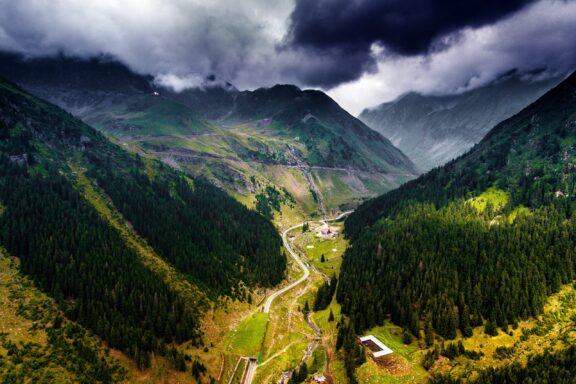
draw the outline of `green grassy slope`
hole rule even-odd
[[[288,222],[296,217],[319,215],[317,199],[321,199],[327,211],[342,209],[389,190],[414,177],[417,171],[409,160],[387,140],[347,113],[322,92],[301,90],[291,86],[277,86],[252,92],[239,92],[231,86],[208,81],[205,88],[188,90],[178,94],[155,86],[149,78],[132,73],[121,64],[63,59],[22,60],[8,55],[0,55],[0,73],[33,93],[58,105],[103,132],[129,150],[145,156],[158,158],[195,176],[204,176],[248,206],[255,207],[269,186],[285,192],[279,210],[270,207],[278,223]]]
[[[318,188],[329,210],[349,205],[392,188],[413,177],[417,172],[409,160],[386,140],[349,115],[324,94],[288,87],[288,96],[284,96],[282,86],[270,89],[237,94],[235,107],[225,120],[214,123],[204,122],[190,109],[173,101],[168,96],[140,95],[128,99],[121,95],[112,96],[115,102],[106,100],[77,113],[86,121],[113,136],[129,148],[158,157],[195,175],[202,175],[230,192],[249,205],[256,204],[256,196],[270,186],[283,190],[298,189],[306,192],[301,198],[285,195],[286,202],[293,200],[301,215],[317,213],[306,201],[315,198],[309,180],[303,179],[296,185],[271,176],[269,170],[274,167],[280,167],[284,173],[301,162],[305,167],[319,167],[305,172],[313,171],[319,184],[336,184],[339,188]],[[287,202],[281,210],[276,210],[276,215],[290,207]],[[313,113],[314,117],[304,121],[306,116]],[[271,102],[261,103],[262,98]]]
[[[303,90],[291,85],[277,85],[271,88],[265,88],[250,92],[241,92],[236,99],[236,104],[229,117],[229,121],[254,122],[258,121],[268,125],[268,129],[289,137],[295,137],[306,146],[306,157],[310,165],[353,168],[394,173],[416,174],[417,170],[408,158],[387,140],[347,113],[333,100],[321,91]]]
[[[150,366],[150,352],[165,356],[176,369],[186,369],[184,357],[172,344],[189,341],[197,346],[202,343],[199,327],[209,298],[222,294],[244,297],[244,286],[273,285],[282,280],[285,260],[280,251],[280,241],[274,226],[202,179],[193,180],[156,161],[129,154],[109,142],[99,133],[63,111],[30,95],[13,85],[0,81],[0,242],[12,254],[20,258],[22,271],[34,279],[42,290],[54,298],[67,317],[92,330],[111,346],[126,352],[142,369]]]

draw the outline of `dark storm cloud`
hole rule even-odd
[[[281,55],[293,56],[301,59],[294,65],[286,66],[283,70],[287,77],[292,78],[298,82],[304,84],[327,88],[359,78],[363,73],[374,73],[377,69],[376,62],[371,55],[369,51],[358,50],[353,47],[348,47],[342,46],[327,50],[317,50],[283,46],[278,48]]]
[[[353,113],[409,91],[429,93],[452,93],[480,86],[515,68],[524,73],[540,68],[559,73],[572,69],[576,63],[576,0],[539,0],[527,6],[528,1],[510,0],[371,0],[95,0],[0,0],[0,51],[18,52],[28,57],[59,55],[86,58],[104,55],[118,60],[138,73],[154,75],[159,83],[179,90],[200,85],[206,76],[213,74],[219,79],[232,82],[238,89],[250,89],[282,83],[292,83],[303,87],[318,86],[326,90]]]
[[[198,84],[197,79],[212,74],[227,80],[246,79],[246,85],[253,86],[253,80],[264,71],[254,71],[260,67],[270,67],[269,61],[275,57],[275,46],[285,33],[285,25],[293,6],[291,2],[274,3],[267,0],[224,0],[214,1],[192,0],[103,0],[93,1],[71,0],[46,1],[30,0],[0,0],[0,50],[17,52],[29,57],[63,54],[67,56],[87,58],[104,54],[116,58],[137,72],[155,75],[166,75],[162,79],[179,87]]]
[[[367,106],[376,105],[393,99],[407,92],[417,92],[425,94],[453,94],[477,88],[489,83],[512,70],[526,80],[535,80],[562,76],[576,69],[576,51],[574,43],[576,39],[576,1],[541,0],[527,7],[513,16],[496,23],[477,28],[468,28],[456,32],[457,38],[452,35],[442,40],[449,40],[444,49],[413,56],[390,55],[385,52],[379,55],[377,60],[378,70],[372,74],[365,74],[357,80],[334,88],[328,92],[352,113],[358,113]]]
[[[370,48],[376,43],[400,55],[414,55],[426,53],[432,49],[451,45],[437,40],[441,37],[467,27],[478,27],[494,23],[518,11],[534,0],[379,0],[322,0],[318,1],[298,0],[295,8],[291,15],[291,24],[287,40],[287,46],[293,49],[302,49],[316,55],[323,55],[335,64],[325,68],[323,76],[313,83],[323,86],[329,86],[356,79],[368,69],[373,68],[375,60]]]

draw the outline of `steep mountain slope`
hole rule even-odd
[[[350,314],[356,332],[383,322],[388,315],[415,335],[426,334],[426,339],[433,344],[435,333],[447,339],[456,338],[458,328],[465,337],[471,336],[472,327],[484,324],[486,333],[493,335],[529,316],[541,313],[546,299],[563,285],[576,279],[576,224],[573,220],[576,206],[576,73],[572,75],[520,113],[498,125],[472,150],[454,161],[363,205],[346,220],[346,229],[353,242],[345,256],[337,295],[344,313]]]
[[[0,352],[2,359],[0,366],[0,381],[4,383],[47,383],[80,382],[114,383],[123,381],[127,376],[124,367],[109,355],[98,338],[76,323],[67,320],[54,301],[38,290],[30,279],[19,273],[17,259],[7,256],[4,249],[0,248],[0,323]]]
[[[303,91],[291,86],[281,86],[249,92],[239,92],[228,84],[220,84],[216,79],[207,79],[204,88],[188,90],[178,94],[152,84],[148,78],[136,75],[120,65],[98,61],[85,62],[66,59],[52,59],[24,61],[16,57],[6,55],[0,59],[0,72],[33,93],[48,99],[114,138],[127,148],[146,156],[154,156],[175,167],[185,170],[194,175],[203,175],[248,205],[255,206],[267,216],[283,211],[303,215],[333,209],[355,203],[393,188],[414,177],[417,171],[411,161],[388,141],[345,112],[332,100],[321,92]]]
[[[183,104],[191,109],[198,115],[209,121],[220,121],[226,118],[233,107],[236,97],[239,92],[233,85],[228,82],[223,82],[212,75],[203,80],[198,88],[189,88],[179,92],[175,92],[169,89],[157,86],[158,90],[171,99]]]
[[[292,85],[278,85],[268,89],[261,89],[251,92],[244,92],[238,95],[235,106],[226,121],[245,123],[258,121],[284,136],[297,136],[299,141],[305,144],[305,159],[310,166],[317,166],[353,168],[363,170],[373,170],[388,173],[415,174],[416,170],[408,158],[383,137],[367,128],[364,124],[347,113],[336,102],[320,91],[307,90],[303,91]]]
[[[62,110],[30,95],[13,85],[0,81],[0,242],[10,254],[20,258],[22,272],[30,276],[42,290],[54,298],[69,318],[92,330],[112,347],[122,350],[144,368],[150,365],[150,352],[166,356],[177,369],[186,369],[185,357],[171,344],[191,341],[195,346],[202,343],[200,329],[203,313],[217,294],[244,295],[244,287],[276,285],[283,277],[285,259],[280,252],[280,240],[273,225],[200,178],[193,180],[156,161],[129,154],[107,140],[104,136]]]
[[[364,110],[359,117],[362,121],[388,138],[414,161],[420,169],[427,170],[446,163],[464,153],[481,140],[488,131],[498,123],[515,114],[535,100],[559,82],[559,78],[541,81],[523,80],[518,74],[509,74],[496,81],[480,88],[457,95],[447,96],[427,96],[416,93],[409,93],[391,102],[382,104],[374,108]]]

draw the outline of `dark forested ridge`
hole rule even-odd
[[[230,289],[242,279],[248,286],[259,285],[271,286],[281,282],[286,261],[280,254],[280,239],[273,225],[255,212],[247,210],[244,206],[202,179],[195,179],[192,185],[188,179],[175,173],[169,167],[157,164],[160,169],[152,179],[142,171],[143,161],[124,152],[110,156],[102,156],[98,153],[90,152],[86,155],[95,166],[87,172],[110,197],[118,209],[140,234],[147,239],[157,252],[197,283],[217,293],[230,293]]]
[[[556,352],[549,352],[530,358],[525,367],[517,363],[498,368],[485,370],[476,379],[469,381],[465,381],[445,376],[436,377],[431,380],[429,384],[462,384],[465,382],[469,382],[473,384],[514,384],[519,383],[542,384],[573,384],[576,380],[576,347],[572,346],[565,350]]]
[[[472,326],[488,322],[487,333],[495,333],[495,325],[504,327],[528,316],[540,313],[548,296],[576,277],[576,230],[573,219],[576,207],[576,76],[574,74],[522,112],[494,128],[483,141],[466,155],[360,207],[346,222],[346,230],[353,243],[345,255],[337,296],[344,313],[350,314],[356,332],[380,323],[388,316],[417,335],[423,329],[449,339],[455,337],[457,328],[469,336]]]
[[[241,280],[250,286],[275,284],[282,278],[285,260],[280,251],[280,239],[271,223],[245,208],[211,185],[201,180],[191,180],[154,161],[144,160],[128,154],[106,140],[102,135],[61,110],[27,94],[12,84],[0,82],[0,242],[11,254],[20,258],[22,271],[32,277],[40,288],[55,298],[68,317],[93,330],[111,346],[125,351],[142,367],[149,365],[149,352],[156,351],[172,358],[177,368],[182,369],[182,357],[168,344],[190,340],[195,344],[201,343],[199,327],[206,300],[201,297],[196,301],[189,300],[145,264],[137,253],[82,194],[70,165],[74,162],[110,198],[111,202],[153,249],[208,294],[231,293]]]
[[[537,101],[516,115],[498,125],[478,144],[472,150],[442,167],[437,168],[405,184],[401,187],[363,204],[346,219],[346,234],[354,239],[368,226],[372,225],[381,218],[394,216],[399,209],[413,201],[428,202],[440,207],[455,199],[471,197],[480,194],[492,185],[497,185],[512,194],[512,205],[523,204],[528,207],[536,207],[553,201],[555,192],[562,191],[566,196],[574,186],[564,175],[571,175],[576,126],[574,99],[575,100],[576,75],[573,74]]]

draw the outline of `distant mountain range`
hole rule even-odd
[[[249,205],[253,205],[268,216],[289,210],[300,215],[319,213],[351,205],[396,187],[418,174],[418,169],[406,156],[386,139],[349,114],[323,92],[303,90],[291,85],[278,85],[270,88],[239,92],[232,84],[223,83],[212,77],[207,78],[203,86],[177,93],[159,86],[150,77],[137,75],[118,63],[99,60],[83,61],[60,58],[23,61],[16,56],[4,55],[0,58],[0,74],[35,94],[60,106],[113,138],[127,148],[146,156],[154,156],[173,166],[207,178]]]
[[[393,101],[365,110],[359,115],[359,119],[388,138],[409,157],[423,171],[442,165],[464,153],[483,138],[493,126],[515,114],[535,100],[559,82],[562,78],[556,78],[540,81],[524,80],[519,74],[511,73],[485,86],[456,95],[440,96],[411,93],[406,94]]]

